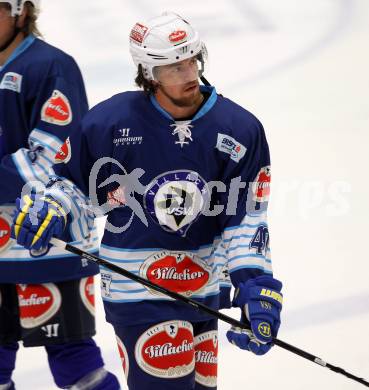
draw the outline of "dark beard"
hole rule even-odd
[[[201,93],[199,90],[198,92],[195,96],[191,97],[177,99],[167,94],[166,90],[162,86],[161,91],[172,103],[179,107],[191,107],[201,102]]]

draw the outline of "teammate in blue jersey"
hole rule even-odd
[[[22,340],[25,346],[45,346],[50,366],[55,382],[60,388],[91,389],[120,389],[116,378],[105,370],[100,351],[91,337],[95,334],[93,275],[98,272],[97,267],[53,248],[46,247],[29,251],[18,245],[10,237],[11,220],[15,210],[15,200],[26,183],[47,183],[55,159],[64,159],[63,151],[58,152],[65,139],[78,124],[88,109],[87,100],[81,73],[73,58],[38,38],[37,21],[38,1],[11,0],[0,2],[0,389],[15,389],[11,377],[15,364],[18,341]],[[64,237],[89,251],[96,251],[97,245],[92,219],[79,221]]]
[[[251,113],[216,92],[215,87],[198,85],[207,63],[206,49],[198,34],[189,23],[176,14],[166,13],[145,23],[137,23],[130,33],[130,49],[138,72],[136,82],[141,90],[118,94],[93,108],[84,118],[78,131],[72,131],[62,149],[67,153],[64,161],[54,167],[56,175],[48,185],[44,197],[36,201],[29,196],[18,201],[18,212],[14,220],[14,233],[20,245],[37,250],[48,245],[51,236],[59,236],[77,221],[87,217],[91,211],[108,215],[100,252],[101,257],[157,284],[190,297],[215,309],[230,307],[229,294],[232,285],[237,289],[232,303],[241,309],[241,319],[250,321],[251,332],[233,328],[227,334],[229,341],[243,349],[262,355],[272,347],[272,336],[277,336],[282,305],[281,283],[273,277],[270,256],[268,227],[266,217],[270,180],[270,163],[268,146],[262,124]],[[117,337],[119,350],[130,390],[215,389],[217,385],[217,321],[208,315],[158,293],[103,267],[101,271],[102,291],[107,321],[113,324]]]

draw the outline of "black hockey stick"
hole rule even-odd
[[[172,298],[183,302],[190,305],[196,309],[203,311],[220,320],[239,328],[250,330],[249,325],[245,324],[211,308],[182,295],[178,294],[158,285],[113,264],[95,255],[83,251],[75,247],[56,238],[52,238],[50,243],[55,246],[59,247],[95,263],[103,266],[119,274],[137,282]],[[276,338],[274,338],[273,343],[278,346],[311,361],[323,367],[325,367],[337,373],[344,375],[349,378],[366,386],[369,387],[369,382],[365,381],[365,380],[347,372],[342,368],[332,365],[313,355],[307,352],[287,343]]]

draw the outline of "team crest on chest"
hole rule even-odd
[[[204,179],[196,172],[185,170],[179,170],[165,173],[155,178],[147,187],[144,197],[144,204],[147,211],[156,223],[158,223],[164,230],[177,233],[182,236],[185,236],[187,231],[191,225],[200,215],[209,200],[209,193],[207,185]]]

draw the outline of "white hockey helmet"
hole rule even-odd
[[[7,3],[11,5],[11,15],[12,17],[19,16],[22,14],[24,6],[25,3],[28,2],[32,3],[36,10],[39,10],[40,4],[40,0],[0,0],[1,3]]]
[[[207,60],[207,51],[205,45],[200,39],[199,33],[185,20],[180,16],[174,13],[166,12],[161,15],[151,19],[144,23],[136,23],[132,29],[130,35],[130,52],[134,62],[137,67],[141,64],[144,76],[148,80],[155,80],[155,76],[154,67],[173,64],[193,57],[198,56],[201,63],[201,67],[199,71],[200,78],[204,70],[204,65]]]

